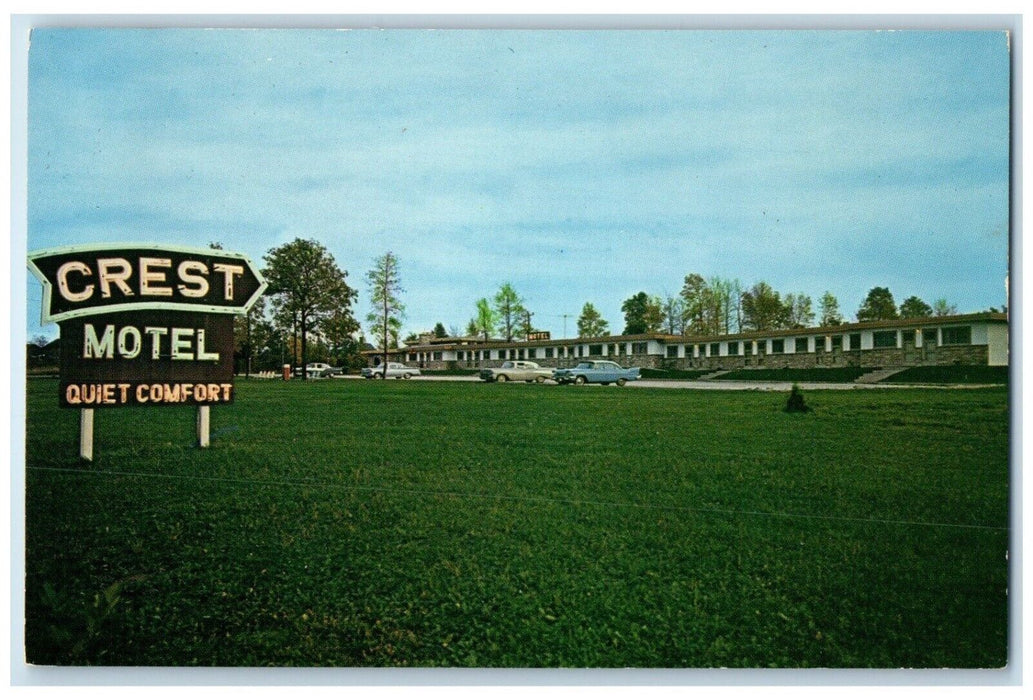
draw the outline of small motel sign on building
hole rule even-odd
[[[81,455],[91,460],[93,409],[126,406],[198,405],[198,440],[201,447],[208,444],[209,406],[233,402],[233,315],[246,313],[263,292],[267,284],[246,256],[219,250],[150,245],[120,244],[46,249],[29,254],[30,271],[43,283],[43,322],[58,322],[61,337],[60,402],[63,407],[82,409]]]

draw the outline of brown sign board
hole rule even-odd
[[[124,406],[185,405],[208,406],[233,402],[234,315],[246,313],[267,285],[245,256],[218,250],[155,246],[110,245],[93,247],[53,249],[29,254],[30,269],[44,283],[44,321],[58,321],[61,335],[60,402],[63,407],[87,409]]]
[[[229,315],[162,311],[135,311],[87,316],[61,322],[61,406],[78,408],[98,408],[132,405],[209,405],[230,403],[233,399],[233,362],[234,350],[233,317]]]
[[[218,313],[244,313],[264,291],[265,281],[244,255],[213,249],[197,249],[169,246],[140,246],[117,244],[87,247],[67,247],[37,251],[29,255],[29,267],[44,285],[43,322],[60,322],[69,318],[113,311],[146,310],[158,309]]]

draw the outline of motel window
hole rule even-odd
[[[861,333],[849,334],[849,346],[850,350],[861,350]]]
[[[603,353],[603,344],[594,344],[588,346],[588,352],[589,356],[601,356]]]
[[[889,348],[896,347],[897,341],[897,335],[896,331],[875,331],[873,334],[873,347],[878,348]]]
[[[672,346],[667,346],[666,352],[668,358],[678,358],[678,346],[674,345],[670,345]]]
[[[915,340],[916,334],[915,330],[903,330],[902,333],[902,341],[906,344],[915,345]]]
[[[937,329],[933,328],[934,329],[924,329],[922,335],[923,341],[923,345],[927,347],[937,345]]]
[[[647,354],[648,350],[648,343],[642,342],[636,342],[632,344],[632,354],[641,355]]]
[[[458,351],[457,354],[457,360],[462,361],[466,359],[465,355],[466,355],[465,351]]]
[[[545,348],[545,358],[550,359],[554,357],[554,348],[548,347],[549,348]]]
[[[728,355],[736,356],[741,354],[741,345],[739,341],[728,342]]]
[[[795,352],[800,353],[804,353],[808,352],[808,338],[795,338]]]
[[[433,353],[433,360],[438,361],[442,360],[442,352],[438,351]]]
[[[720,343],[710,343],[709,348],[709,357],[715,357],[719,356],[720,352]]]
[[[963,326],[961,327],[953,327],[941,329],[943,345],[971,345],[971,326]]]
[[[775,339],[771,341],[772,354],[780,354],[785,352],[785,343],[784,339]]]
[[[408,358],[409,361],[416,361],[417,357],[416,353],[409,353]]]
[[[841,350],[843,346],[843,335],[836,335],[831,337],[831,347],[833,351],[837,350]]]

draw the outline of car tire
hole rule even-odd
[[[412,375],[409,373],[404,373],[402,378],[407,380],[410,379]]]
[[[540,384],[545,382],[545,377],[539,376],[540,377],[536,377],[535,382]]]
[[[508,381],[508,377],[505,375],[499,375],[496,379],[496,381],[500,383],[504,383]]]
[[[625,378],[621,378],[616,381],[617,386],[622,387],[628,382]]]
[[[580,385],[584,385],[587,381],[586,377],[582,376],[577,376],[574,381],[575,384]]]

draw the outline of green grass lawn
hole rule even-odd
[[[212,409],[212,448],[193,448],[194,409],[110,409],[96,412],[96,460],[85,466],[77,462],[78,413],[58,407],[55,380],[29,382],[26,489],[26,640],[28,661],[39,664],[253,666],[736,667],[997,668],[1007,662],[1008,410],[1005,389],[805,392],[810,414],[784,413],[785,394],[430,382],[238,382],[237,403]]]

